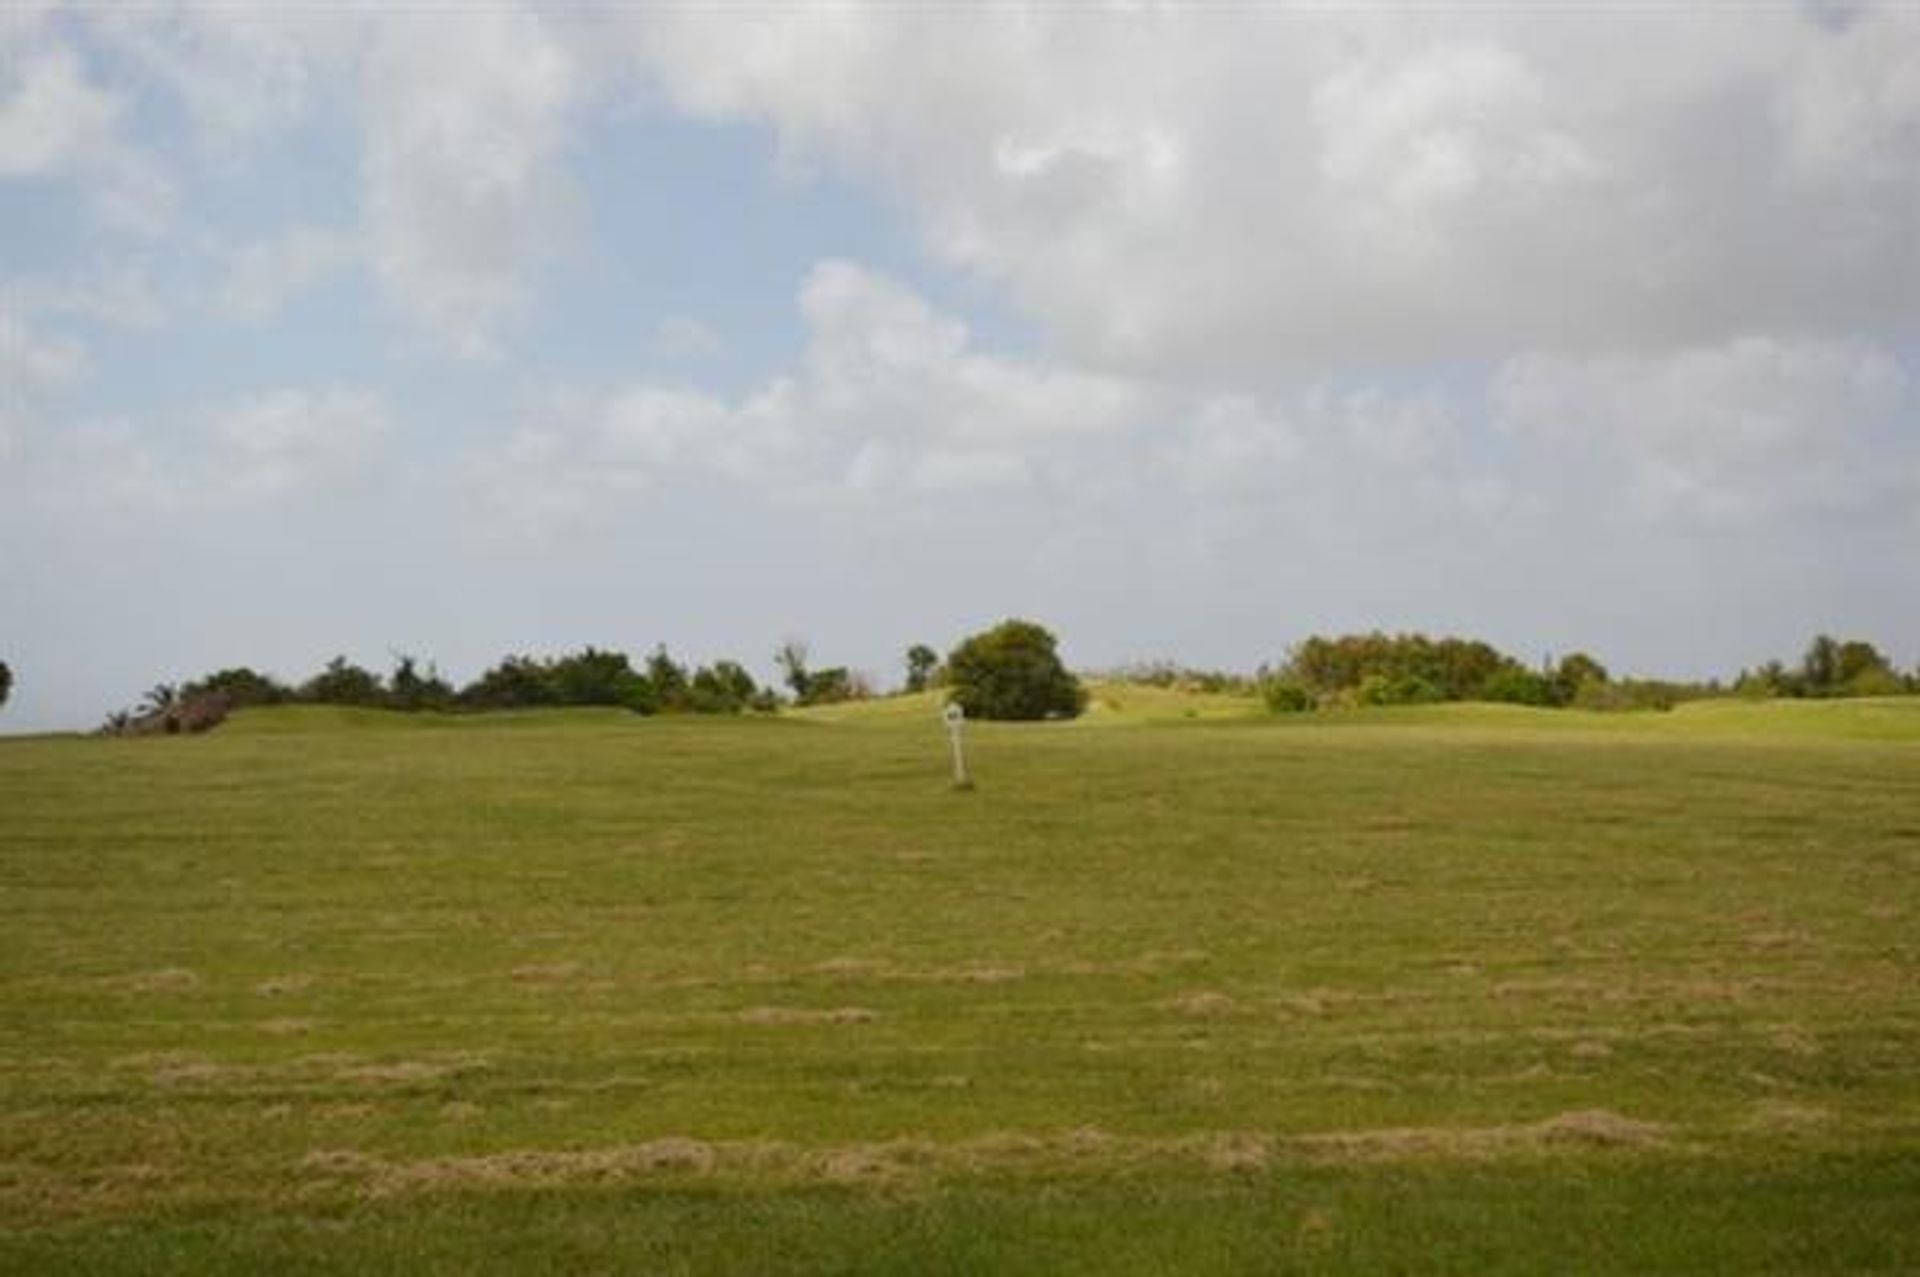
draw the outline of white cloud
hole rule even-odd
[[[354,260],[361,249],[355,238],[344,232],[310,226],[293,226],[277,236],[248,244],[225,253],[226,277],[220,291],[218,306],[223,315],[244,322],[261,322],[276,314],[295,296]]]
[[[209,463],[218,483],[244,495],[265,495],[301,486],[326,485],[354,472],[368,460],[388,427],[386,410],[379,398],[363,390],[336,388],[317,391],[287,388],[256,394],[236,402],[212,419],[215,447]]]
[[[740,484],[776,498],[818,501],[836,494],[876,498],[1071,483],[1084,449],[1139,427],[1159,401],[1155,391],[1120,379],[975,350],[967,327],[898,283],[849,262],[828,260],[811,271],[797,299],[809,331],[809,343],[795,367],[734,400],[665,386],[636,385],[592,401],[572,396],[542,411],[545,423],[516,434],[503,449],[474,463],[475,484],[520,513],[580,512],[613,495],[621,498],[677,476],[700,476]],[[529,486],[553,489],[530,497]]]
[[[13,64],[5,77],[6,97],[0,108],[0,177],[38,176],[58,172],[112,146],[121,107],[119,99],[89,82],[72,51],[55,45],[8,59]]]
[[[97,215],[112,226],[142,234],[157,234],[170,220],[176,198],[172,182],[151,157],[125,140],[120,129],[127,103],[121,95],[95,85],[72,49],[52,39],[29,39],[0,59],[0,179],[55,178],[80,181],[90,190]]]
[[[1624,473],[1627,490],[1646,512],[1738,523],[1815,512],[1859,511],[1920,499],[1920,394],[1897,360],[1868,342],[1745,336],[1723,344],[1658,355],[1522,356],[1502,366],[1491,385],[1494,408],[1503,427],[1581,459],[1575,467],[1587,483],[1604,484],[1609,473]]]
[[[1920,150],[1920,16],[1911,6],[1888,6],[1850,15],[1827,39],[1809,43],[1797,53],[1795,68],[1777,100],[1776,109],[1786,135],[1789,172],[1810,182],[1911,186],[1916,152]]]
[[[660,357],[679,362],[698,362],[711,359],[721,353],[725,344],[719,334],[709,325],[690,316],[676,315],[664,320],[656,327],[651,346]]]
[[[1317,361],[1502,355],[1515,348],[1713,342],[1750,327],[1844,330],[1920,314],[1919,137],[1920,9],[1880,4],[1839,25],[1786,5],[1532,13],[1522,9],[1016,8],[934,14],[874,9],[649,7],[630,18],[643,61],[681,107],[703,118],[767,122],[790,158],[839,168],[915,209],[933,251],[1000,283],[1079,360],[1260,390]]]
[[[520,526],[542,530],[575,517],[610,517],[691,480],[737,485],[761,501],[857,515],[875,527],[962,508],[1028,519],[1046,511],[1057,542],[1143,537],[1162,520],[1175,538],[1189,521],[1233,535],[1336,539],[1357,520],[1380,539],[1436,519],[1490,520],[1514,509],[1506,484],[1454,456],[1457,427],[1451,407],[1432,393],[1315,385],[1272,396],[1200,393],[977,348],[965,324],[898,283],[853,263],[828,260],[812,270],[797,296],[810,338],[793,367],[734,399],[674,387],[640,384],[601,396],[566,395],[541,407],[522,431],[469,463],[469,483]]]
[[[391,424],[383,399],[363,389],[284,387],[243,395],[189,412],[160,410],[141,420],[119,417],[68,421],[43,451],[39,498],[81,502],[91,509],[128,513],[227,512],[262,508],[302,493],[336,492],[359,481],[378,455]]]
[[[202,145],[216,158],[230,162],[303,119],[323,91],[325,79],[347,67],[363,39],[367,14],[346,6],[291,5],[251,6],[212,0],[179,1],[87,10],[91,30],[151,81],[176,96],[191,117]]]
[[[28,439],[39,431],[47,402],[82,378],[89,368],[87,347],[74,338],[39,330],[30,320],[31,310],[26,304],[25,290],[10,284],[0,302],[0,477],[12,477],[15,459],[24,452]]]
[[[6,282],[7,302],[22,314],[42,313],[83,318],[128,329],[149,330],[163,326],[170,317],[169,307],[160,295],[144,263],[102,260],[85,270],[64,276],[34,275]]]
[[[0,386],[5,386],[8,399],[15,401],[69,384],[86,368],[86,349],[74,339],[36,332],[19,316],[0,308]]]
[[[508,5],[463,12],[458,22],[406,10],[383,21],[365,70],[364,215],[375,272],[395,303],[434,337],[461,354],[483,354],[493,349],[499,328],[521,308],[529,268],[549,253],[567,194],[560,162],[567,112],[575,100],[578,74],[566,50],[540,15]]]

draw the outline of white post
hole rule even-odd
[[[943,712],[943,719],[949,732],[953,762],[953,786],[957,789],[971,789],[972,784],[966,769],[962,739],[962,732],[965,716],[962,707],[956,703],[948,703]]]

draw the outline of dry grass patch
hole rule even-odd
[[[195,971],[185,968],[172,967],[132,973],[111,978],[110,983],[122,993],[159,993],[192,991],[200,986],[201,978]]]
[[[463,1056],[444,1060],[411,1060],[358,1064],[339,1069],[333,1075],[334,1080],[357,1085],[404,1085],[435,1081],[472,1072],[484,1067],[485,1062],[481,1057]]]
[[[258,1022],[257,1027],[260,1031],[272,1036],[292,1036],[305,1034],[312,1031],[316,1026],[317,1022],[311,1019],[298,1017],[275,1017]]]
[[[1162,1004],[1165,1008],[1185,1016],[1196,1018],[1216,1018],[1231,1015],[1238,1009],[1238,1005],[1233,998],[1221,992],[1210,990],[1187,992]]]
[[[304,991],[312,987],[316,982],[316,977],[303,973],[292,973],[262,980],[254,985],[254,992],[264,997],[279,997]]]
[[[1833,1124],[1834,1116],[1832,1110],[1824,1106],[1792,1101],[1766,1101],[1754,1106],[1745,1124],[1747,1129],[1769,1133],[1791,1133],[1808,1132]]]
[[[740,1011],[736,1017],[743,1023],[762,1026],[801,1025],[847,1025],[871,1023],[878,1019],[878,1013],[868,1008],[846,1007],[822,1009],[768,1006],[757,1006]]]
[[[523,964],[512,968],[511,979],[518,983],[545,986],[570,983],[576,980],[584,970],[582,963],[567,961],[563,962]]]
[[[1603,1109],[1572,1111],[1534,1123],[1483,1127],[1417,1127],[1323,1133],[1298,1137],[1292,1143],[1306,1152],[1359,1160],[1482,1159],[1563,1148],[1584,1147],[1634,1148],[1665,1145],[1670,1131],[1665,1125],[1628,1118]]]

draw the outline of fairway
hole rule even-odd
[[[1920,700],[1689,706],[1662,716],[1454,707],[1266,718],[1222,699],[1107,685],[1079,723],[969,727],[974,792],[948,788],[945,738],[929,696],[770,718],[716,720],[584,711],[457,717],[303,708],[247,711],[205,738],[0,740],[0,1259],[6,1271],[899,1271],[1912,1271],[1920,1265]]]

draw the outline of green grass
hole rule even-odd
[[[1692,705],[1669,715],[1580,715],[1473,706],[1268,719],[1229,699],[1108,687],[1083,723],[968,727],[975,792],[948,790],[944,737],[930,697],[769,720],[643,720],[612,712],[441,718],[306,709],[248,713],[204,739],[0,739],[0,1269],[100,1271],[1257,1271],[1903,1271],[1920,1263],[1920,865],[1920,702]]]

